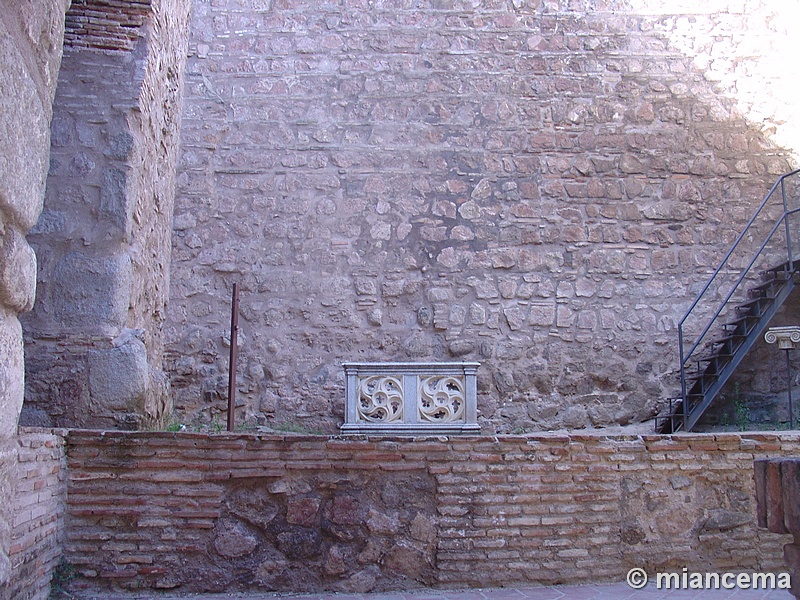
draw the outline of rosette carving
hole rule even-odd
[[[370,422],[378,422],[385,423],[403,420],[403,387],[400,378],[389,376],[373,376],[360,379],[358,387],[358,399],[357,408],[359,418]]]
[[[461,379],[450,376],[420,377],[418,407],[421,420],[426,421],[443,423],[463,420],[465,407],[465,388],[464,383]]]

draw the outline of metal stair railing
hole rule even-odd
[[[703,360],[697,358],[707,337],[744,282],[752,278],[751,271],[768,248],[775,252],[773,238],[783,227],[782,236],[786,245],[785,254],[789,270],[794,270],[794,257],[800,254],[793,250],[790,217],[800,211],[800,207],[789,208],[787,201],[786,181],[800,173],[800,168],[780,177],[772,187],[762,202],[736,239],[720,263],[679,322],[678,329],[680,356],[681,405],[674,410],[670,406],[670,420],[680,409],[682,413],[682,429],[687,432],[693,427],[700,415],[691,415],[699,406],[689,406],[687,383],[687,364],[693,360]],[[722,289],[726,282],[722,281],[721,274],[735,275],[737,269],[729,264],[734,254],[745,241],[752,243],[752,238],[757,232],[757,225],[767,220],[766,214],[768,206],[777,205],[782,208],[782,213],[777,218],[766,236],[747,265],[735,280],[726,295]],[[690,348],[686,352],[687,323],[708,305],[714,303],[711,294],[725,295],[716,310],[696,337]],[[772,198],[780,191],[780,204]],[[678,429],[673,421],[672,430]],[[704,411],[711,399],[702,407]]]

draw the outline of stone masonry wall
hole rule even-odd
[[[40,299],[25,326],[28,357],[25,423],[44,426],[71,425],[130,428],[156,420],[172,409],[162,362],[162,330],[169,284],[170,238],[183,69],[188,31],[189,0],[130,2],[87,0],[74,3],[68,15],[65,53],[56,99],[52,141],[53,146],[44,211],[31,237],[40,261]]]
[[[343,361],[479,360],[479,411],[486,432],[623,425],[652,417],[679,389],[676,323],[774,180],[795,162],[798,150],[784,136],[792,121],[785,56],[793,8],[759,0],[698,2],[508,0],[346,1],[321,3],[295,0],[198,0],[194,7],[175,216],[167,349],[176,409],[188,423],[224,421],[230,293],[234,281],[241,287],[239,422],[333,432],[343,418]]]
[[[26,429],[22,431],[18,439],[18,461],[12,482],[14,493],[12,508],[10,558],[13,576],[5,586],[0,586],[0,597],[12,600],[46,599],[50,597],[52,577],[61,559],[65,525],[66,495],[66,476],[65,431],[47,431]]]
[[[781,548],[788,538],[757,529],[752,474],[754,457],[796,455],[800,449],[798,434],[694,434],[669,437],[537,434],[530,436],[420,438],[224,435],[71,431],[68,438],[69,489],[66,558],[79,574],[72,588],[73,593],[117,589],[231,592],[260,590],[360,592],[425,587],[497,586],[621,580],[631,567],[644,567],[649,573],[687,568],[691,571],[782,570]]]
[[[15,1],[1,0],[0,5],[0,155],[0,590],[7,584],[11,575],[11,560],[9,556],[15,475],[18,449],[16,431],[24,394],[23,337],[18,315],[32,308],[36,287],[36,258],[25,237],[38,218],[43,202],[49,147],[49,129],[57,75],[61,58],[64,15],[70,0]]]

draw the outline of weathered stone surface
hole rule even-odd
[[[359,594],[371,592],[375,587],[377,578],[380,573],[378,566],[370,566],[355,573],[345,580],[338,583],[335,587],[336,591],[344,593],[355,593]]]
[[[724,510],[723,509],[710,511],[708,518],[703,526],[704,530],[710,531],[714,530],[721,531],[727,531],[751,522],[752,518],[749,514],[736,511]]]
[[[15,228],[8,228],[5,235],[0,238],[0,302],[5,306],[19,313],[31,310],[35,299],[37,262],[35,254],[22,235]]]
[[[263,585],[265,585],[272,589],[279,585],[280,579],[285,573],[290,564],[283,555],[276,549],[270,545],[267,545],[266,552],[267,558],[259,563],[255,573],[257,581]],[[261,552],[265,551],[262,547]]]
[[[568,3],[446,3],[415,8],[415,19],[393,3],[376,16],[357,2],[343,1],[332,18],[273,1],[265,23],[260,12],[224,0],[195,13],[190,50],[173,250],[169,354],[195,362],[173,379],[179,404],[193,415],[207,410],[201,394],[226,367],[217,329],[227,299],[206,293],[243,283],[242,305],[254,333],[251,357],[245,358],[242,395],[254,424],[298,420],[332,433],[340,423],[341,383],[319,382],[317,369],[333,371],[337,360],[444,360],[451,357],[481,360],[480,420],[492,431],[619,425],[649,419],[679,390],[674,365],[675,326],[698,287],[775,179],[769,172],[789,168],[796,141],[774,153],[761,143],[792,125],[789,96],[750,94],[754,80],[774,93],[781,78],[767,56],[792,36],[772,27],[783,8],[715,0],[713,9],[672,4],[655,16],[644,2],[613,7],[580,0]],[[528,402],[535,399],[563,409],[545,419],[526,417]],[[606,366],[611,377],[601,380],[573,377],[591,362]],[[250,367],[267,355],[278,378],[257,379]],[[774,127],[772,132],[745,117],[757,103]],[[184,333],[191,326],[213,349],[193,347]],[[744,39],[769,39],[755,54],[742,52]],[[299,10],[304,18],[304,30],[284,30]],[[310,67],[302,82],[288,84],[300,64]],[[612,398],[612,409],[590,406],[599,395]],[[290,385],[291,403],[263,402],[264,397],[285,397]],[[524,373],[536,373],[540,386],[528,386]],[[727,76],[708,80],[711,63]],[[553,64],[572,65],[576,71],[554,73]],[[513,364],[514,377],[496,376]],[[638,368],[646,355],[651,369]],[[264,48],[280,57],[264,59]]]
[[[430,519],[421,513],[417,513],[413,520],[412,520],[409,533],[412,538],[420,542],[427,543],[432,543],[436,538],[436,526]]]
[[[51,114],[52,97],[55,92],[57,77],[60,65],[64,32],[64,14],[70,6],[71,0],[21,0],[13,3],[18,7],[18,12],[23,31],[27,38],[27,42],[35,51],[34,59],[37,67],[37,73],[41,78],[43,85],[43,97],[47,100],[44,104],[48,115]]]
[[[250,554],[257,548],[257,541],[255,537],[250,534],[239,524],[223,524],[214,539],[214,547],[221,556],[228,558],[239,558]]]
[[[104,174],[100,191],[100,209],[108,221],[128,234],[132,226],[131,219],[134,205],[134,201],[128,188],[128,181],[127,174],[119,168],[109,168]]]
[[[304,560],[320,556],[322,539],[318,531],[312,530],[291,530],[279,533],[277,537],[277,547],[289,560]]]
[[[0,136],[3,140],[3,150],[0,154],[0,209],[9,214],[23,231],[27,231],[35,224],[42,209],[47,168],[47,150],[49,143],[49,101],[46,105],[43,100],[49,100],[49,96],[41,97],[33,75],[26,70],[26,61],[14,41],[14,37],[6,28],[4,22],[0,20],[0,116]]]
[[[96,332],[114,335],[119,332],[127,317],[133,276],[131,258],[125,254],[120,254],[106,258],[94,258],[78,252],[73,252],[64,257],[55,268],[52,287],[49,291],[57,318],[64,327],[89,333]]]
[[[254,488],[249,486],[232,491],[227,500],[226,505],[233,514],[260,528],[266,529],[281,510],[272,495],[278,492],[269,491],[259,486]]]
[[[432,566],[427,558],[421,551],[414,547],[402,543],[398,543],[389,549],[384,560],[385,567],[391,571],[408,578],[422,583],[426,583],[432,579]]]
[[[0,409],[0,441],[10,439],[16,432],[17,422],[23,402],[24,394],[24,355],[21,324],[16,317],[0,314],[0,356],[4,357],[0,363]]]
[[[391,536],[397,533],[401,526],[401,524],[397,517],[374,509],[370,509],[366,522],[367,526],[372,533]]]
[[[166,0],[152,3],[125,3],[118,5],[75,3],[68,13],[65,52],[55,102],[45,216],[29,239],[40,255],[39,298],[33,313],[25,323],[26,333],[39,342],[30,348],[31,357],[38,362],[54,354],[66,368],[34,371],[29,393],[32,402],[62,416],[63,424],[82,425],[82,413],[61,405],[58,398],[43,391],[64,385],[67,362],[78,373],[87,348],[102,349],[123,325],[144,330],[150,376],[145,400],[127,409],[125,418],[102,426],[126,426],[127,421],[155,423],[173,410],[168,378],[163,372],[163,326],[166,314],[175,169],[177,162],[183,74],[188,36],[190,0]],[[84,352],[62,353],[66,346],[80,347]]]
[[[340,575],[348,571],[352,558],[346,548],[339,545],[332,545],[328,551],[323,568],[324,572],[329,575]]]
[[[298,498],[290,500],[287,505],[287,512],[286,519],[289,524],[300,525],[307,527],[313,526],[317,520],[320,503],[320,498]]]
[[[359,505],[358,498],[347,494],[341,494],[335,496],[329,506],[328,511],[328,518],[334,523],[342,525],[350,525],[362,523],[363,518],[364,508]]]
[[[129,335],[119,346],[106,350],[97,350],[88,352],[89,385],[91,408],[93,415],[111,415],[128,412],[143,407],[150,380],[149,376],[146,349],[142,341]]]

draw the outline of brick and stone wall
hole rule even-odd
[[[797,434],[697,434],[668,437],[540,434],[528,436],[418,438],[224,435],[71,431],[68,438],[69,489],[66,558],[79,575],[73,590],[128,589],[174,589],[181,592],[254,590],[363,592],[373,590],[621,580],[634,565],[652,572],[670,570],[781,570],[781,548],[788,538],[757,529],[752,471],[754,458],[798,454],[800,439]]]
[[[23,340],[19,314],[32,308],[36,292],[36,257],[25,236],[34,225],[41,211],[47,171],[53,96],[61,57],[64,17],[70,0],[43,0],[39,2],[1,0],[0,5],[0,157],[0,591],[10,582],[12,561],[9,556],[12,532],[11,528],[18,446],[16,429],[24,394]]]
[[[24,429],[17,439],[18,451],[16,468],[12,472],[11,484],[14,494],[11,506],[11,540],[9,556],[13,575],[5,586],[0,586],[0,597],[16,600],[46,599],[50,596],[53,574],[61,559],[65,525],[66,491],[66,476],[65,431],[52,431]]]
[[[224,419],[230,291],[234,281],[241,289],[239,422],[332,431],[342,422],[343,361],[481,360],[479,410],[485,432],[604,426],[645,420],[678,391],[676,322],[776,177],[798,158],[789,93],[792,7],[757,0],[704,2],[528,1],[343,2],[323,5],[303,0],[199,0],[194,7],[175,216],[167,349],[176,407],[186,420],[209,424]]]
[[[65,52],[55,103],[50,167],[43,213],[30,237],[40,262],[38,303],[25,323],[28,382],[23,423],[43,426],[76,425],[99,427],[136,427],[171,411],[167,380],[162,367],[162,331],[169,285],[170,239],[183,70],[190,3],[186,0],[119,2],[115,0],[85,0],[74,3],[67,15]]]

